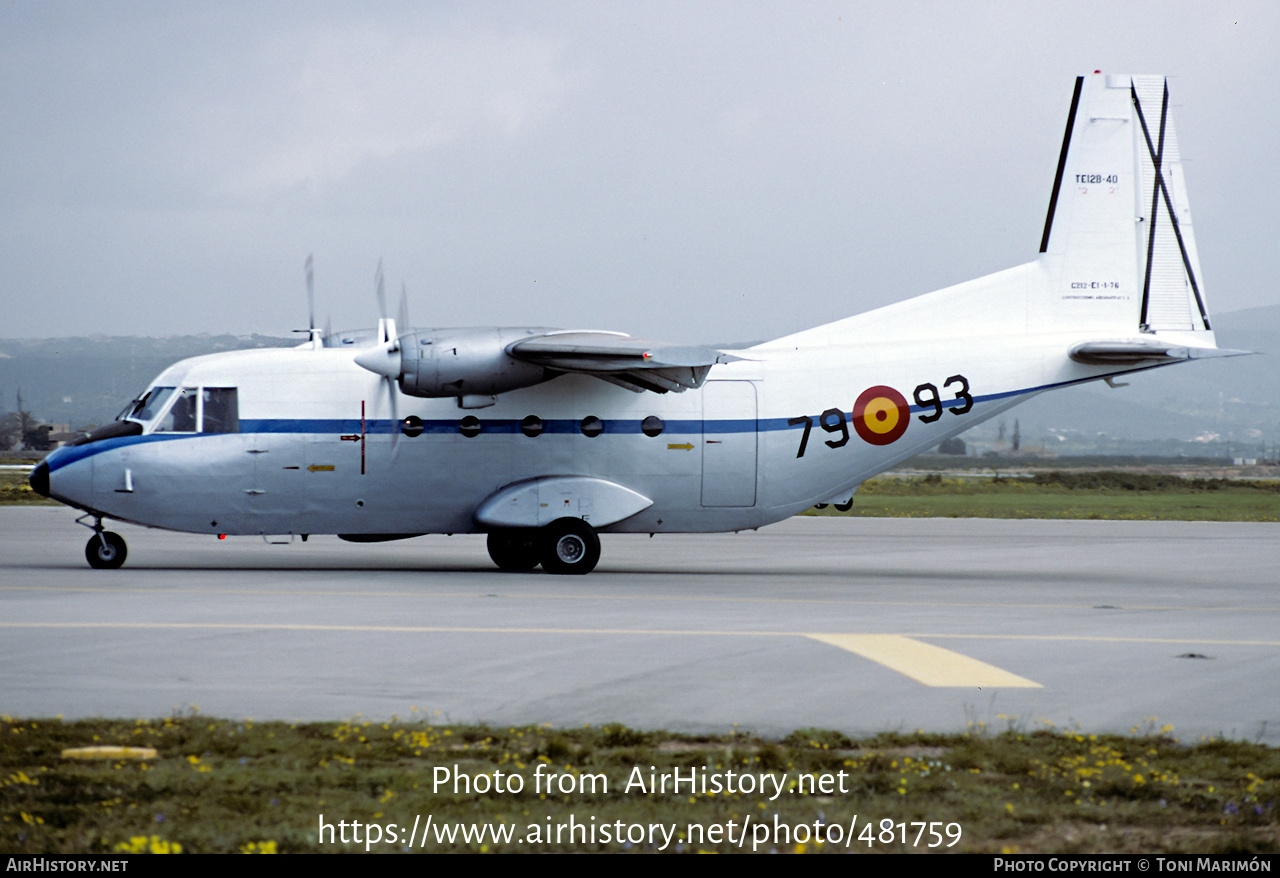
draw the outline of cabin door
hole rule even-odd
[[[701,502],[704,507],[753,507],[756,501],[757,459],[757,404],[755,387],[750,381],[708,381],[703,387],[702,483]]]

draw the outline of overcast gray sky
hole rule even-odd
[[[0,338],[87,334],[283,333],[307,324],[303,260],[315,253],[319,317],[345,328],[374,323],[373,276],[382,256],[392,291],[406,283],[414,325],[533,325],[609,329],[684,342],[760,339],[811,326],[1024,262],[1035,256],[1075,75],[1095,70],[1168,74],[1210,309],[1215,312],[1280,303],[1276,157],[1280,79],[1280,4],[1272,2],[807,3],[41,2],[0,2]]]

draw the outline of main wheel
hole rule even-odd
[[[493,561],[501,570],[513,572],[526,572],[535,568],[539,563],[538,531],[531,529],[525,530],[513,529],[493,532],[488,535],[487,542],[488,551]]]
[[[549,573],[579,575],[591,572],[597,564],[600,554],[600,544],[598,536],[592,527],[581,519],[561,518],[543,528],[541,554],[543,568]]]
[[[117,569],[123,565],[127,556],[127,547],[123,537],[113,532],[103,531],[95,534],[88,542],[85,549],[86,558],[90,566],[95,569]]]

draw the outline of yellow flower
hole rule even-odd
[[[160,854],[177,854],[183,852],[180,844],[176,842],[170,842],[157,836],[134,836],[127,842],[119,843],[113,848],[113,852],[137,854],[143,853]]]

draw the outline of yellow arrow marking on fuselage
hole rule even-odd
[[[336,466],[330,465],[322,465],[314,464],[307,467],[307,469],[312,472],[323,471],[334,471]]]
[[[668,449],[670,450],[674,449],[691,450],[695,447],[692,443],[685,443],[683,444],[668,444]]]

